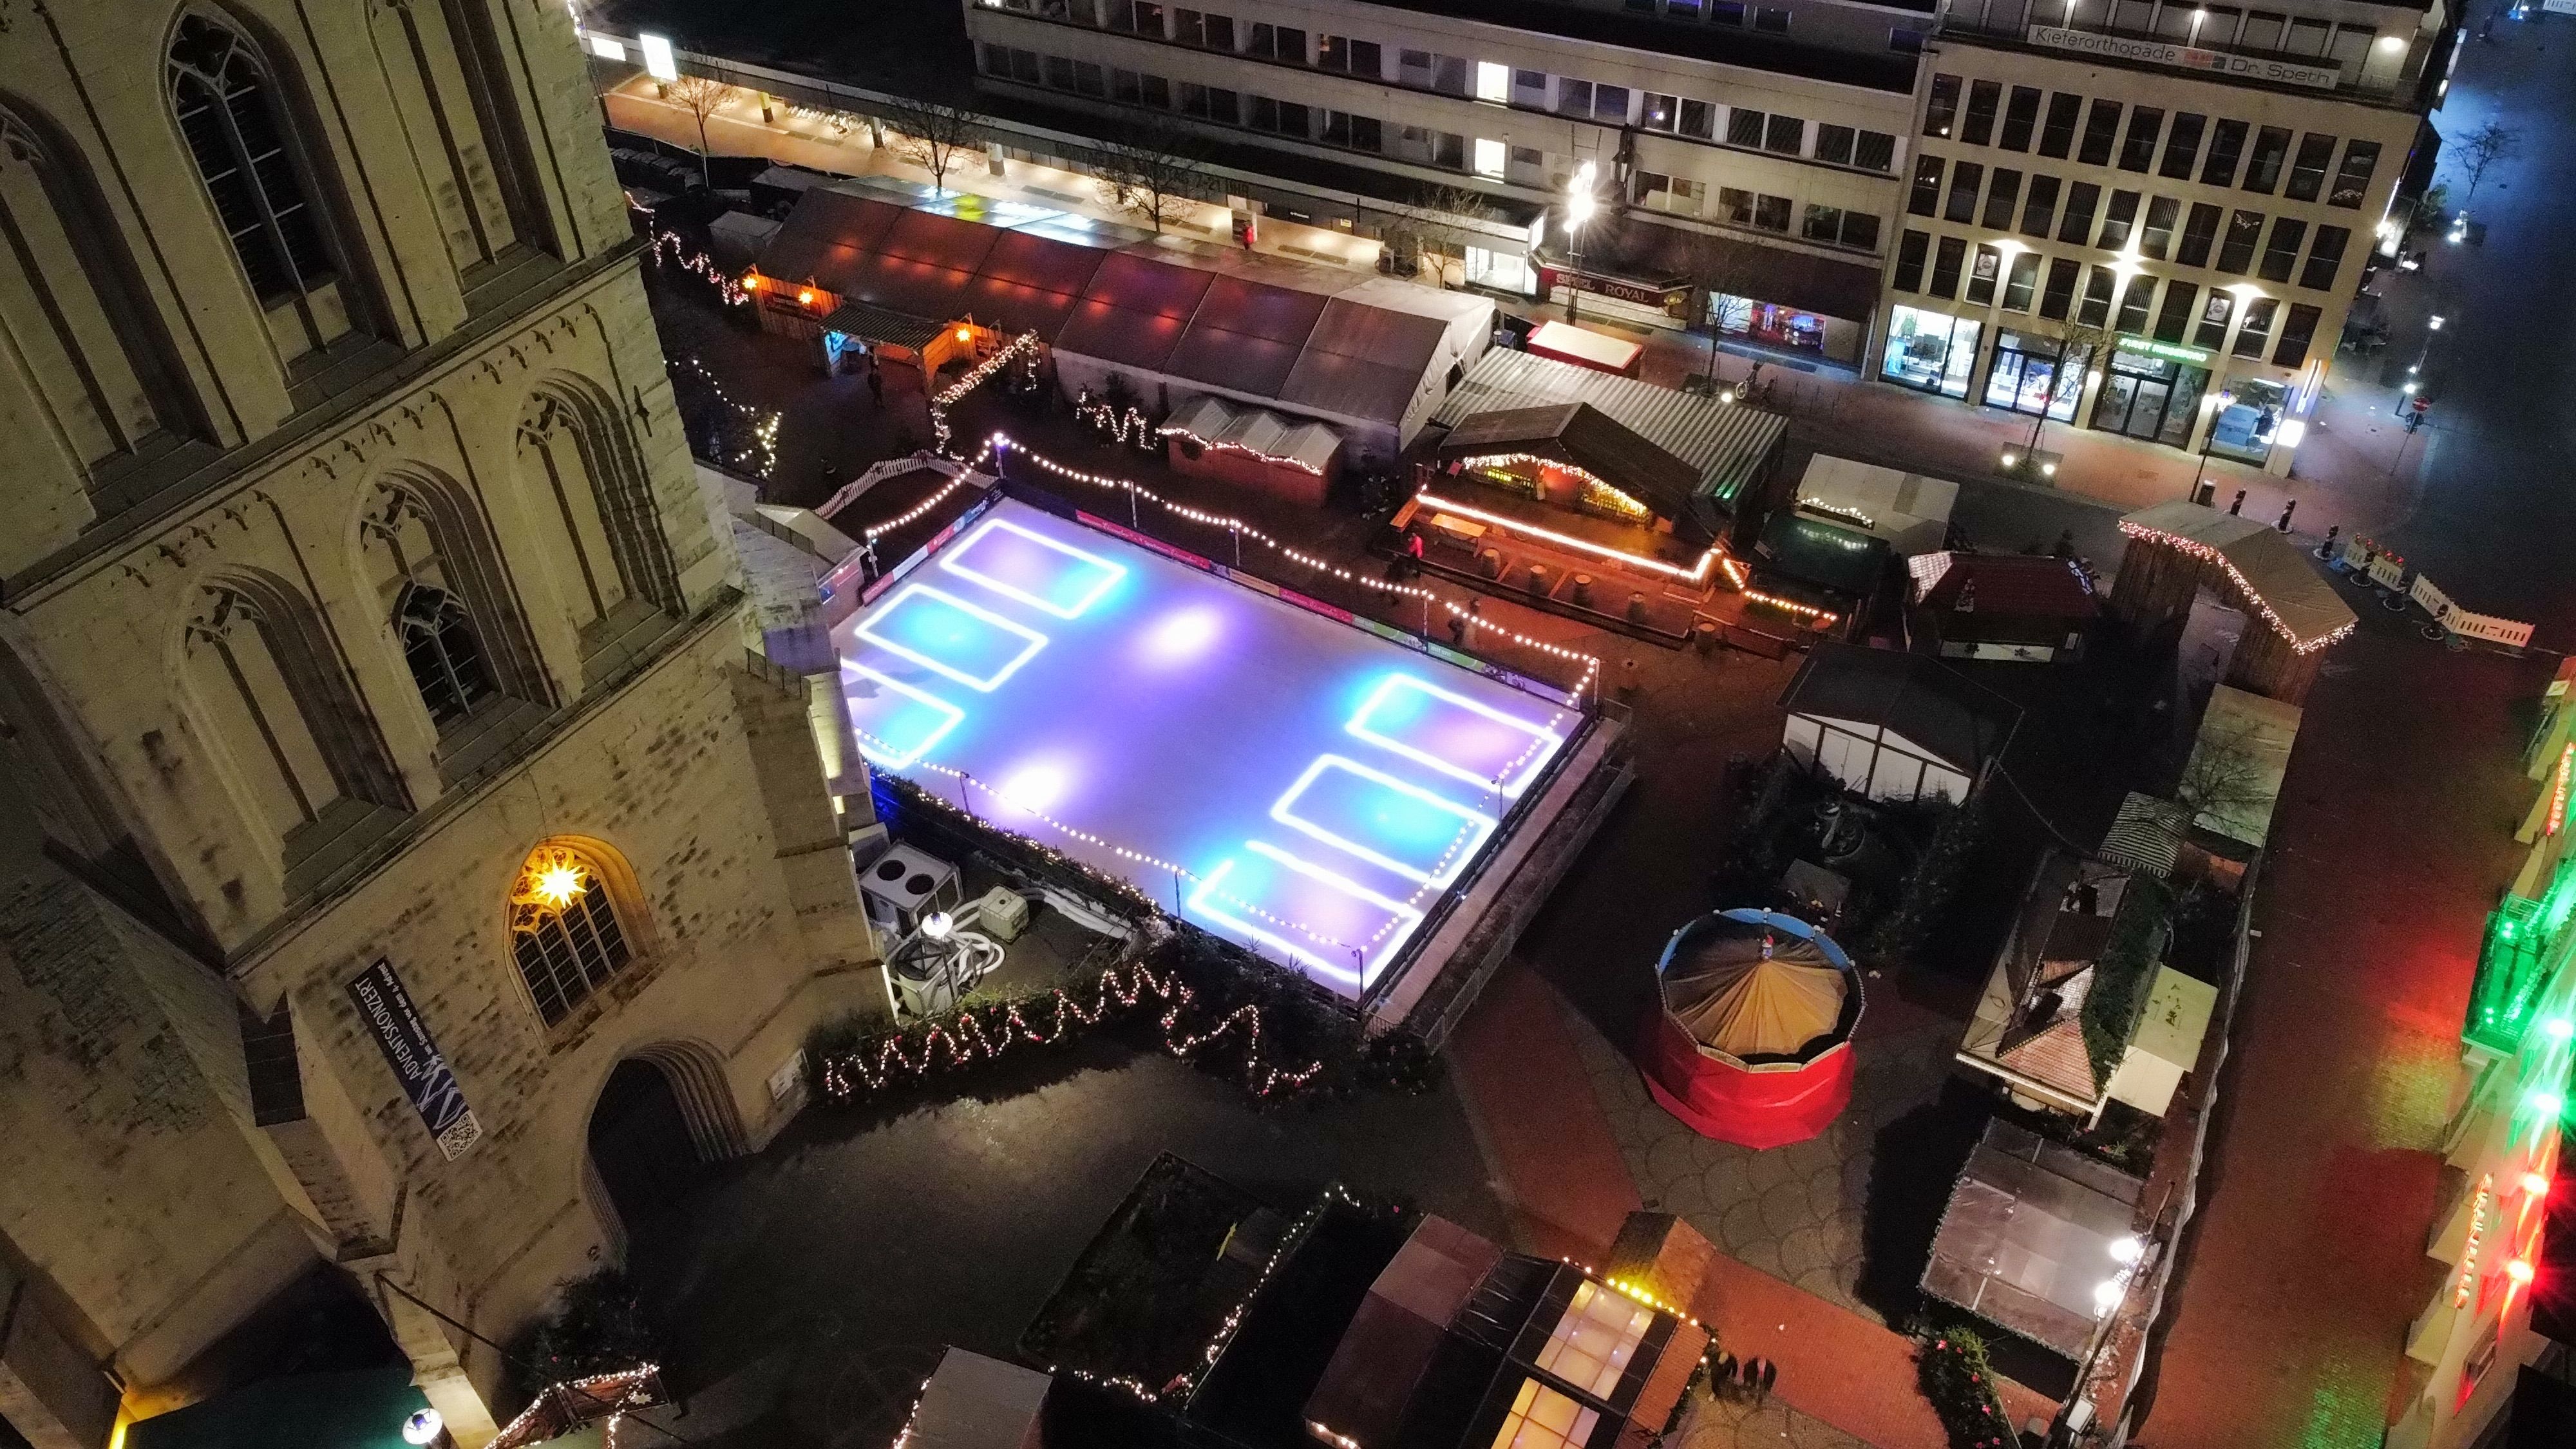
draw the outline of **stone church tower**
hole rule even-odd
[[[585,1144],[602,1085],[623,1062],[659,1069],[699,1156],[749,1151],[798,1106],[797,1052],[814,1023],[884,999],[802,684],[746,657],[730,541],[711,524],[682,435],[577,35],[563,0],[0,0],[0,901],[0,1418],[37,1449],[97,1449],[130,1411],[289,1281],[333,1263],[375,1303],[461,1445],[487,1440],[504,1369],[493,1350],[567,1279],[622,1251],[622,1227]]]

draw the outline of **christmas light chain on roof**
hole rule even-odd
[[[648,255],[655,266],[669,261],[684,270],[698,275],[716,288],[723,303],[728,306],[744,305],[751,300],[751,292],[740,279],[717,264],[711,256],[690,246],[676,232],[656,227],[648,239]]]
[[[1159,435],[1165,437],[1179,437],[1208,450],[1238,452],[1266,465],[1286,465],[1320,477],[1324,471],[1322,467],[1292,456],[1271,454],[1238,441],[1206,438],[1179,427],[1166,425],[1157,430]]]
[[[1749,601],[1814,621],[1817,627],[1829,627],[1841,617],[1834,612],[1782,597],[1746,588],[1742,595]]]
[[[1473,456],[1459,459],[1461,466],[1504,468],[1526,463],[1552,468],[1571,475],[1593,488],[1612,496],[1624,510],[1643,516],[1652,516],[1652,511],[1645,503],[1601,476],[1570,462],[1525,452],[1515,452]]]
[[[1874,529],[1877,523],[1872,516],[1858,508],[1830,502],[1813,496],[1802,496],[1797,500],[1800,508],[1848,521],[1866,529]]]
[[[880,537],[904,527],[930,513],[973,477],[974,469],[970,466],[912,508],[897,516],[866,528],[863,532],[863,542],[873,542]]]
[[[947,410],[1015,358],[1036,347],[1040,339],[1034,331],[1023,333],[970,368],[955,382],[931,398],[928,407],[934,430],[933,449],[944,454],[949,453],[952,433],[947,417]]]
[[[1711,545],[1689,569],[1653,558],[1620,550],[1600,543],[1538,527],[1523,520],[1495,514],[1458,501],[1444,498],[1424,488],[1416,493],[1417,501],[1439,512],[1461,516],[1526,537],[1535,538],[1579,552],[1610,558],[1690,583],[1704,583],[1720,560],[1732,560],[1722,546]]]
[[[733,400],[712,372],[694,354],[666,360],[673,373],[686,372],[710,388],[719,405],[753,420],[753,444],[722,460],[730,466],[744,466],[757,457],[756,476],[766,479],[775,468],[777,461],[776,439],[784,414],[774,409],[764,416],[756,407]]]
[[[631,1407],[639,1407],[638,1398],[659,1375],[659,1365],[646,1364],[551,1384],[497,1434],[494,1442],[501,1444],[519,1443],[516,1437],[532,1423],[540,1412],[556,1405],[555,1395],[566,1392],[586,1392],[598,1386],[624,1381],[618,1400],[609,1413],[612,1435],[615,1422]]]
[[[1115,444],[1141,446],[1156,434],[1150,420],[1141,408],[1131,405],[1122,411],[1106,399],[1093,399],[1077,404],[1074,415],[1079,422],[1105,430]]]
[[[2353,632],[2358,623],[2350,620],[2324,634],[2303,641],[2238,568],[2224,553],[2198,541],[2123,519],[2118,526],[2129,537],[2174,549],[2201,562],[2220,564],[2243,595],[2252,601],[2269,627],[2290,644],[2295,653],[2303,655],[2319,651]]]

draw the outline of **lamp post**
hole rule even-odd
[[[2216,426],[2219,418],[2234,402],[2232,390],[2221,390],[2215,397],[2209,423],[2204,434],[2204,442],[2199,454],[2199,462],[2187,497],[2189,501],[2198,503],[2201,485],[2211,448],[2214,443]]]
[[[1575,274],[1580,274],[1582,228],[1595,214],[1596,206],[1593,190],[1597,175],[1596,164],[1587,160],[1576,169],[1569,181],[1566,202],[1566,227],[1568,238],[1569,270]],[[1578,314],[1579,288],[1570,277],[1568,283],[1567,323],[1571,325],[1576,322]]]

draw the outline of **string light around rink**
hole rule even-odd
[[[783,412],[773,409],[764,415],[759,409],[733,399],[710,369],[694,354],[666,359],[673,372],[686,372],[710,388],[719,405],[752,420],[753,444],[723,461],[732,466],[745,466],[757,456],[756,476],[765,479],[774,471],[778,460],[776,441],[783,418]]]

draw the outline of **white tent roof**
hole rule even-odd
[[[1822,516],[1858,526],[1883,539],[1899,554],[1919,554],[1941,549],[1960,486],[1954,482],[1822,454],[1811,457],[1798,489],[1799,504],[1820,503]],[[1869,520],[1864,524],[1848,516],[1854,512]]]
[[[914,1413],[910,1443],[924,1449],[1022,1449],[1036,1443],[1038,1418],[1051,1378],[1046,1374],[951,1346],[933,1374]]]
[[[1240,448],[1266,459],[1285,460],[1320,475],[1342,445],[1339,436],[1322,423],[1293,421],[1275,413],[1231,403],[1212,396],[1201,396],[1181,406],[1164,425],[1164,431],[1184,433],[1211,445]]]
[[[2194,818],[2201,827],[2257,847],[2264,845],[2303,714],[2301,708],[2220,684],[2214,688],[2182,777],[2188,782],[2201,777],[2224,778],[2226,797]],[[2209,757],[2214,750],[2242,755],[2242,760],[2214,764]]]

